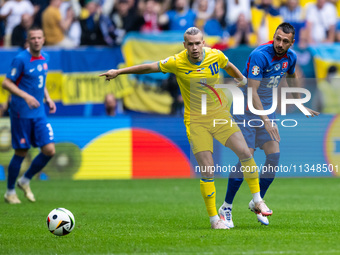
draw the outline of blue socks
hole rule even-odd
[[[34,175],[42,170],[46,165],[52,157],[44,155],[45,154],[41,153],[35,157],[31,164],[31,165],[24,175],[26,178],[31,179]]]
[[[273,181],[275,177],[275,169],[279,164],[280,152],[274,153],[266,155],[265,167],[266,171],[262,171],[260,177],[260,195],[262,199],[264,197],[269,187]],[[227,193],[226,192],[225,203],[232,204],[235,196],[241,185],[243,181],[243,175],[241,171],[241,165],[240,160],[236,166],[236,171],[232,171],[229,175]]]
[[[264,170],[263,168],[260,176],[260,194],[262,198],[264,197],[270,185],[273,181],[275,177],[275,169],[279,164],[280,152],[279,152],[277,153],[268,154],[266,157],[265,166],[264,164],[265,168],[266,171],[263,171]]]
[[[14,155],[12,158],[8,167],[8,172],[7,189],[9,190],[13,190],[15,187],[16,180],[19,174],[22,162],[23,162],[24,158],[17,155]]]
[[[237,164],[235,167],[236,167],[236,171],[231,171],[229,175],[227,191],[226,195],[225,200],[226,203],[231,204],[233,203],[233,200],[243,181],[243,174],[241,171],[241,163],[239,160]]]

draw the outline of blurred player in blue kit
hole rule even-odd
[[[4,196],[5,201],[10,204],[17,204],[21,203],[17,196],[15,189],[16,181],[20,171],[21,165],[31,145],[35,147],[40,147],[41,151],[34,159],[30,167],[18,181],[17,186],[24,191],[26,197],[30,202],[35,202],[35,198],[30,188],[29,184],[32,177],[43,169],[55,153],[54,137],[52,128],[47,119],[44,106],[44,98],[48,106],[50,113],[56,113],[56,105],[51,99],[45,86],[49,57],[45,52],[41,50],[45,40],[43,32],[41,28],[34,27],[29,29],[27,39],[30,47],[19,53],[12,62],[10,70],[7,74],[2,86],[11,93],[10,114],[12,143],[15,153],[8,167],[7,190]]]
[[[287,82],[289,87],[298,87],[298,78],[295,72],[296,61],[297,61],[296,53],[290,49],[294,42],[295,30],[293,26],[288,23],[282,23],[277,27],[273,40],[261,45],[254,50],[250,55],[243,71],[243,75],[248,78],[248,84],[241,88],[245,97],[245,115],[233,115],[240,128],[250,150],[253,156],[257,147],[261,148],[265,152],[266,158],[265,164],[260,176],[260,194],[263,199],[268,188],[272,182],[275,176],[275,167],[279,165],[280,151],[279,144],[280,138],[276,123],[269,120],[276,119],[275,112],[268,115],[256,115],[250,111],[247,102],[247,89],[252,87],[252,99],[253,105],[256,110],[267,110],[271,108],[273,99],[273,88],[277,88],[283,76],[287,75]],[[220,217],[225,220],[225,224],[230,228],[235,227],[232,218],[232,206],[233,200],[239,188],[243,181],[243,175],[241,171],[241,164],[239,161],[236,167],[237,171],[230,172],[227,191],[224,204],[220,207],[219,212]],[[249,208],[256,213],[258,221],[265,225],[269,224],[268,218],[256,210],[252,199],[249,203]],[[305,107],[311,117],[319,115],[319,113],[315,111]],[[258,121],[252,121],[252,127],[248,125],[248,120],[258,119]],[[294,93],[294,98],[300,98],[300,94]],[[261,119],[265,125],[261,126]]]

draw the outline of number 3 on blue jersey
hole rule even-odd
[[[218,74],[219,71],[218,62],[214,62],[214,63],[209,65],[209,68],[212,74],[212,75],[217,74]]]
[[[39,80],[38,88],[42,88],[44,84],[44,76],[42,75],[40,75],[38,76]]]

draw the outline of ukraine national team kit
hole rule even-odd
[[[195,63],[191,63],[185,50],[177,54],[159,62],[160,70],[165,73],[171,73],[175,74],[179,85],[185,106],[184,121],[186,126],[187,134],[190,143],[194,154],[201,151],[205,151],[209,150],[213,152],[213,137],[224,145],[230,136],[235,132],[239,131],[238,125],[217,125],[213,128],[213,119],[230,119],[232,118],[227,108],[228,99],[221,89],[213,87],[220,82],[219,70],[228,64],[228,59],[221,51],[214,49],[203,47],[203,58],[201,62]],[[206,103],[207,115],[202,115],[202,94],[206,94]]]
[[[200,63],[191,63],[188,57],[187,49],[173,56],[159,62],[159,67],[162,72],[169,72],[175,74],[180,88],[184,103],[185,108],[184,121],[190,145],[194,154],[199,152],[210,151],[213,153],[213,137],[224,145],[231,135],[241,130],[237,125],[213,125],[215,119],[230,120],[233,118],[227,108],[228,102],[226,95],[221,89],[215,87],[215,85],[220,83],[220,78],[219,74],[220,68],[225,68],[228,63],[228,58],[219,50],[207,48],[203,48],[203,57]],[[200,188],[211,222],[220,222],[216,208],[216,190],[213,178],[201,177],[200,184]],[[260,191],[258,178],[254,178],[253,172],[245,173],[245,178],[253,195]],[[250,158],[242,160],[242,166],[251,168],[257,165],[251,156]],[[206,114],[202,113],[202,98],[206,97]]]
[[[257,92],[260,98],[264,110],[271,109],[273,98],[273,88],[277,88],[284,74],[293,74],[295,71],[295,67],[297,59],[295,52],[289,48],[285,55],[281,57],[276,56],[273,45],[273,41],[269,41],[268,43],[261,45],[254,50],[250,55],[242,74],[249,79],[260,80],[261,82]],[[261,147],[266,142],[272,140],[270,136],[264,127],[252,127],[254,126],[261,126],[261,122],[258,115],[253,114],[249,109],[247,103],[247,91],[248,87],[247,85],[241,88],[245,96],[245,115],[233,115],[236,122],[241,123],[245,120],[245,125],[241,124],[239,126],[245,138],[249,148]],[[269,119],[276,119],[275,111],[274,113],[268,115]],[[248,121],[256,119],[260,120],[251,122],[252,128],[248,125]]]
[[[12,130],[12,144],[14,149],[29,149],[31,144],[36,147],[41,147],[49,143],[53,142],[53,131],[51,126],[47,121],[44,105],[44,94],[49,59],[48,55],[42,51],[40,57],[35,57],[31,55],[28,48],[17,55],[12,62],[10,69],[6,77],[11,80],[22,90],[34,97],[41,105],[37,108],[30,108],[24,99],[15,95],[11,95],[10,110],[10,114]]]

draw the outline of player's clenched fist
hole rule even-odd
[[[119,75],[119,74],[118,70],[112,69],[110,70],[105,73],[100,74],[99,76],[103,76],[107,77],[104,79],[108,81],[115,78]]]

